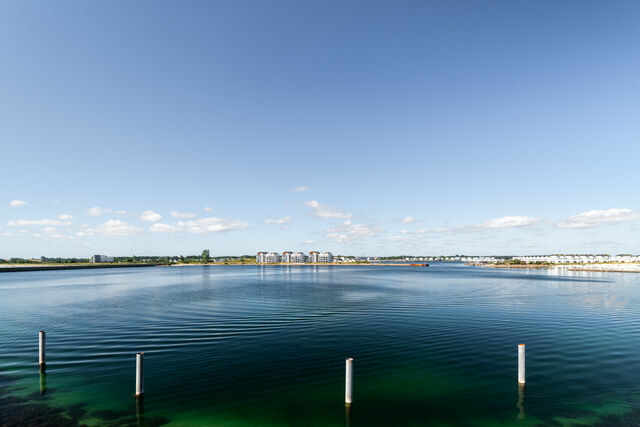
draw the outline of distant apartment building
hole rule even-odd
[[[277,263],[281,261],[281,257],[278,253],[274,252],[258,252],[256,256],[256,262],[259,263]]]
[[[579,264],[602,263],[635,263],[640,262],[640,256],[626,255],[618,255],[614,256],[606,255],[538,255],[536,256],[523,256],[513,257],[513,259],[528,263],[534,263],[538,262],[556,264]]]
[[[312,251],[309,254],[308,258],[308,262],[311,263],[330,263],[334,261],[332,253],[328,252],[324,252]]]
[[[303,252],[284,251],[281,255],[275,252],[258,252],[256,256],[256,263],[277,263],[281,262],[286,263],[330,263],[334,262],[334,258],[331,252],[324,252],[312,251],[308,255]]]
[[[332,263],[333,261],[333,256],[331,252],[320,252],[317,257],[317,262],[322,263]]]
[[[114,258],[109,256],[103,255],[93,255],[91,258],[90,262],[93,263],[110,263],[114,262]]]
[[[303,263],[307,262],[307,255],[303,252],[293,252],[285,251],[282,255],[282,262],[289,263]]]

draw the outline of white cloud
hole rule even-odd
[[[150,228],[150,231],[155,232],[168,233],[181,231],[181,228],[177,226],[168,224],[160,223],[155,223],[157,224],[153,224]]]
[[[105,213],[107,213],[111,212],[111,209],[108,209],[102,208],[98,206],[91,207],[93,208],[88,209],[87,214],[90,216],[99,216]]]
[[[498,229],[513,228],[526,227],[534,225],[539,222],[540,219],[526,216],[505,216],[495,219],[489,220],[481,224],[474,227],[474,228],[479,229]]]
[[[416,219],[415,218],[411,216],[407,216],[401,220],[402,223],[411,224],[415,223],[416,221]]]
[[[204,209],[206,212],[211,212],[213,209],[211,207],[207,206],[205,206]]]
[[[283,224],[288,223],[293,219],[289,216],[284,216],[286,217],[274,219],[268,218],[263,221],[267,224]]]
[[[42,234],[34,234],[35,237],[44,237],[58,239],[72,239],[75,237],[71,236],[63,235],[56,230],[56,228],[49,226],[42,228]]]
[[[211,217],[210,217],[196,220],[186,221],[179,221],[177,225],[163,224],[155,224],[149,229],[154,232],[176,232],[180,231],[189,233],[202,234],[220,232],[249,227],[249,223],[243,221]]]
[[[81,236],[79,237],[86,236],[92,236],[96,234],[96,229],[91,227],[87,224],[82,224],[81,228],[83,229],[81,231],[76,233],[76,236]]]
[[[412,240],[409,236],[403,235],[398,235],[390,237],[389,236],[389,240],[394,242],[398,242],[407,243],[411,241]]]
[[[55,219],[48,219],[30,220],[21,219],[15,220],[8,221],[8,225],[13,226],[53,226],[70,225],[72,221],[63,221]]]
[[[608,224],[640,220],[640,212],[629,209],[612,208],[605,210],[590,210],[570,217],[557,224],[560,228],[590,228],[602,224]]]
[[[93,230],[91,229],[87,229],[87,235],[91,235],[88,233],[95,231],[95,233],[101,234],[107,236],[121,236],[134,235],[142,233],[144,231],[142,229],[133,225],[120,220],[108,220],[108,221],[100,225]]]
[[[292,191],[295,192],[305,192],[310,190],[310,187],[306,186],[301,186],[292,188]]]
[[[471,226],[472,225],[461,226],[450,228],[426,229],[425,228],[414,230],[403,229],[399,231],[399,235],[422,235],[431,234],[454,233],[459,233],[492,230],[496,230],[512,228],[520,228],[533,226],[539,222],[539,218],[535,218],[526,216],[506,216],[498,218],[492,219],[480,224]],[[401,241],[399,238],[392,238],[392,240]]]
[[[304,241],[306,242],[304,243],[309,244],[315,244],[315,240],[311,240],[309,239]]]
[[[325,231],[326,237],[338,243],[351,243],[358,240],[374,237],[381,233],[381,231],[379,227],[375,225],[359,224],[352,224],[351,220],[347,220],[341,225],[336,227],[330,228]]]
[[[104,208],[97,206],[91,207],[93,208],[88,209],[87,214],[90,216],[99,216],[108,213],[114,213],[120,215],[125,215],[127,212],[124,210],[114,210],[110,208]]]
[[[186,222],[180,221],[178,224],[179,227],[183,228],[185,232],[200,234],[234,230],[235,229],[250,227],[248,223],[243,221],[211,217]]]
[[[75,236],[81,236],[79,237],[86,236],[94,236],[96,233],[96,229],[91,227],[89,224],[83,224],[79,227],[83,229],[75,234],[77,235]]]
[[[67,221],[72,221],[74,219],[72,215],[66,214],[62,214],[58,216],[59,221],[60,220]]]
[[[447,230],[445,229],[426,229],[422,228],[424,229],[413,230],[409,230],[405,229],[399,231],[400,234],[419,234],[417,235],[424,234],[438,234],[447,232]]]
[[[16,207],[25,206],[29,204],[25,201],[21,200],[13,200],[9,202],[10,207]]]
[[[305,205],[313,210],[313,215],[319,218],[340,219],[347,219],[352,217],[352,215],[338,211],[336,208],[329,206],[322,205],[315,200],[305,202]]]
[[[195,213],[191,213],[175,211],[171,211],[170,214],[172,217],[177,218],[195,218],[196,216],[196,214]]]
[[[141,220],[149,222],[158,222],[162,219],[162,215],[159,214],[151,210],[147,210],[143,211],[140,217]]]

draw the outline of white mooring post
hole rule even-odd
[[[525,344],[519,344],[518,347],[518,383],[524,385],[525,383]]]
[[[46,332],[44,331],[39,331],[39,364],[42,369],[46,366]]]
[[[351,405],[352,403],[353,375],[353,358],[346,358],[345,385],[345,405]]]
[[[144,353],[136,353],[136,389],[135,396],[138,397],[143,395],[144,391],[144,366],[143,368],[144,360]]]
[[[518,413],[517,419],[520,420],[525,419],[526,416],[525,411],[525,388],[524,384],[519,384],[518,387],[518,400],[517,405],[516,405],[519,410],[519,415]]]

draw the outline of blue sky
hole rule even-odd
[[[353,1],[221,1],[0,2],[0,256],[51,256],[190,254],[209,248],[213,254],[244,254],[264,250],[326,250],[357,255],[435,254],[640,253],[640,120],[640,3],[581,1],[549,2]]]

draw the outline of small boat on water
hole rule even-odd
[[[426,263],[421,264],[417,264],[417,263],[415,264],[410,264],[410,266],[414,266],[427,267],[430,265]]]

